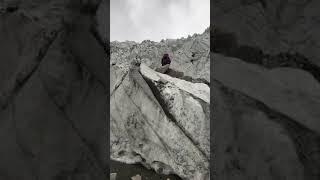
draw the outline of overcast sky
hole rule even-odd
[[[111,41],[117,40],[122,41],[128,40],[140,42],[147,39],[155,41],[159,41],[162,39],[166,39],[186,37],[195,33],[202,33],[210,25],[210,0],[111,0],[111,12],[110,37]]]

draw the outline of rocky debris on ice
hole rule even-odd
[[[111,55],[110,66],[116,65],[126,71],[128,70],[132,61],[138,61],[145,64],[153,69],[161,66],[161,59],[164,53],[168,53],[172,61],[170,67],[175,70],[184,73],[184,76],[189,76],[195,79],[200,78],[210,82],[210,36],[209,28],[201,34],[195,34],[187,38],[183,38],[174,40],[164,40],[160,42],[155,42],[148,40],[143,41],[140,43],[129,41],[123,42],[119,42],[115,41],[110,43],[111,49]]]

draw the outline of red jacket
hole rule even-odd
[[[165,64],[170,64],[171,62],[170,58],[168,54],[164,54],[161,62],[162,66],[167,65]]]

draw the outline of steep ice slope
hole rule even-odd
[[[28,0],[24,1],[10,0],[0,1],[0,63],[0,139],[1,143],[0,152],[0,179],[22,179],[26,180],[39,179],[91,179],[102,180],[107,178],[106,151],[107,147],[106,140],[106,87],[107,65],[105,61],[105,52],[99,41],[90,30],[97,28],[93,23],[96,12],[90,5],[99,6],[98,2],[92,1],[88,4],[84,2],[64,0]],[[94,10],[89,13],[80,12],[80,8]],[[89,45],[83,49],[83,44]],[[76,2],[77,6],[69,3]]]
[[[320,156],[319,91],[320,73],[319,38],[318,34],[319,28],[319,1],[313,0],[300,1],[296,0],[285,1],[279,0],[272,0],[268,1],[262,0],[216,0],[213,13],[215,23],[212,35],[215,53],[211,56],[214,60],[214,71],[211,75],[214,89],[214,107],[212,111],[215,116],[215,125],[213,131],[217,149],[216,153],[217,161],[217,178],[236,179],[319,179],[320,175]]]
[[[214,91],[213,97],[214,99],[212,112],[214,117],[213,140],[216,144],[214,153],[216,158],[216,177],[228,179],[248,179],[252,178],[273,179],[318,179],[320,175],[319,169],[320,144],[319,121],[320,115],[318,110],[320,106],[320,86],[317,80],[308,72],[290,68],[279,68],[269,69],[248,63],[236,58],[227,57],[219,54],[213,54],[215,70],[211,75]]]
[[[132,68],[126,73],[121,72],[121,68],[111,67],[113,85],[111,97],[111,158],[120,161],[128,163],[134,163],[138,162],[149,168],[155,169],[158,173],[162,173],[166,174],[171,173],[176,174],[183,178],[190,179],[208,179],[209,165],[209,100],[209,87],[205,84],[199,84],[197,89],[190,90],[190,87],[198,85],[179,79],[160,74],[142,64],[140,68],[140,73],[138,67]]]
[[[209,172],[210,140],[209,117],[210,107],[210,90],[208,85],[210,81],[209,70],[210,66],[209,57],[209,28],[203,33],[176,40],[164,40],[160,42],[154,42],[147,40],[141,43],[131,42],[111,42],[111,60],[110,64],[111,80],[110,90],[111,94],[111,157],[116,160],[128,163],[140,162],[147,167],[155,169],[159,173],[172,173],[187,179],[208,179]],[[164,53],[169,53],[172,60],[169,73],[171,76],[159,73],[153,70],[161,65],[161,58]],[[141,64],[139,68],[134,66]],[[130,125],[134,121],[135,126]]]
[[[249,64],[235,58],[230,58],[215,54],[214,56],[216,69],[213,73],[214,79],[218,80],[230,88],[238,90],[259,101],[263,102],[269,106],[274,108],[286,114],[307,127],[319,133],[320,133],[320,122],[318,119],[320,116],[320,112],[317,110],[320,106],[320,85],[309,73],[299,70],[287,68],[280,68],[269,70],[255,65]]]

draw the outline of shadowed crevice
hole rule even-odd
[[[165,74],[166,74],[174,78],[182,79],[183,80],[194,83],[203,83],[208,85],[209,87],[210,85],[210,81],[209,83],[206,79],[202,78],[194,78],[190,76],[185,76],[184,73],[173,69],[169,68]]]
[[[245,62],[262,66],[268,69],[283,67],[288,67],[296,69],[300,69],[308,72],[313,75],[315,79],[320,82],[320,67],[312,62],[307,58],[303,55],[297,52],[293,53],[286,52],[282,52],[278,54],[273,55],[262,52],[264,51],[260,48],[247,45],[243,45],[239,44],[237,38],[235,34],[224,31],[220,29],[215,29],[212,34],[213,41],[213,52],[222,54],[226,56],[233,57],[237,58]]]

